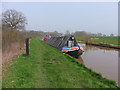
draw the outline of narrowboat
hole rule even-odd
[[[46,42],[47,43],[53,47],[63,52],[64,53],[68,54],[76,58],[78,58],[80,54],[81,55],[82,55],[84,51],[84,49],[80,46],[78,44],[74,36],[72,35],[67,35],[65,36],[57,37],[53,37],[49,38]]]

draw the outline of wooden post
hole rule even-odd
[[[26,56],[30,55],[29,54],[29,38],[26,38]]]

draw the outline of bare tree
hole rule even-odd
[[[70,31],[68,30],[66,30],[65,35],[70,35]]]
[[[88,36],[87,32],[83,31],[77,31],[73,34],[76,36]]]
[[[103,34],[104,37],[108,35],[104,34]]]
[[[10,10],[6,10],[6,11],[2,13],[2,24],[4,28],[4,25],[10,27],[13,31],[15,29],[20,30],[24,30],[25,26],[27,23],[27,22],[26,18],[22,12],[19,12],[13,9],[8,9]]]
[[[111,37],[115,36],[113,35],[115,34],[110,34]]]
[[[97,36],[102,36],[102,33],[97,33]]]

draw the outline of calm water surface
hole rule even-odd
[[[100,73],[104,76],[102,77],[106,77],[107,78],[115,81],[119,84],[120,87],[120,84],[118,82],[119,82],[118,78],[119,80],[118,75],[118,60],[120,59],[118,59],[120,55],[119,53],[120,51],[112,49],[104,48],[97,47],[89,45],[81,44],[79,45],[81,46],[86,49],[85,50],[85,51],[81,57],[79,57],[79,60],[83,62],[87,67],[92,69],[92,70]]]

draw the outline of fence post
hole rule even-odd
[[[29,38],[26,38],[26,56],[30,55],[29,54]]]

